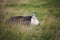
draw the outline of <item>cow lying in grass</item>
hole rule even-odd
[[[7,20],[6,19],[6,23],[11,24],[19,23],[20,24],[27,25],[31,25],[29,24],[34,25],[39,25],[39,22],[34,13],[32,16],[16,16],[12,17]]]

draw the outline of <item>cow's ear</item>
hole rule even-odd
[[[36,16],[34,15],[36,14],[32,14],[32,17]]]

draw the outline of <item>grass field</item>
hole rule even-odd
[[[32,0],[34,1],[30,0],[10,0],[12,1],[6,0],[2,0],[4,1],[0,3],[1,7],[0,5],[0,40],[60,40],[60,4],[59,6],[60,0]],[[28,27],[22,26],[18,24],[12,25],[13,26],[9,25],[8,25],[4,23],[3,22],[9,18],[15,16],[22,16],[33,15],[31,14],[35,13],[40,23],[40,25],[39,26],[35,26],[31,25]]]

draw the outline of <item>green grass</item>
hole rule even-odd
[[[32,0],[34,1],[30,0],[28,3],[24,3],[12,2],[10,4],[6,4],[4,8],[3,9],[3,10],[0,14],[1,15],[0,18],[1,18],[0,23],[0,40],[60,40],[59,38],[60,36],[59,37],[60,33],[59,35],[60,31],[60,8],[58,3],[59,3],[58,0],[57,1],[56,3],[56,1],[48,0],[50,1],[46,0]],[[2,22],[6,20],[9,18],[14,16],[18,16],[23,15],[21,16],[33,15],[31,14],[35,13],[39,21],[40,21],[40,25],[39,26],[35,26],[31,25],[29,27],[23,26],[19,25],[21,24],[9,25]],[[54,4],[52,3],[54,2]],[[55,4],[56,4],[56,5],[55,6]],[[57,4],[58,4],[58,5],[57,6]],[[2,13],[3,13],[3,14],[2,15]]]

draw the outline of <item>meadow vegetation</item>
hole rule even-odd
[[[0,40],[60,40],[60,0],[3,0],[1,1],[0,2]],[[33,15],[31,14],[35,13],[40,23],[40,25],[38,26],[32,26],[34,25],[27,26],[22,25],[24,26],[22,26],[18,24],[10,25],[5,24],[4,21],[11,17],[16,16],[22,16]]]

